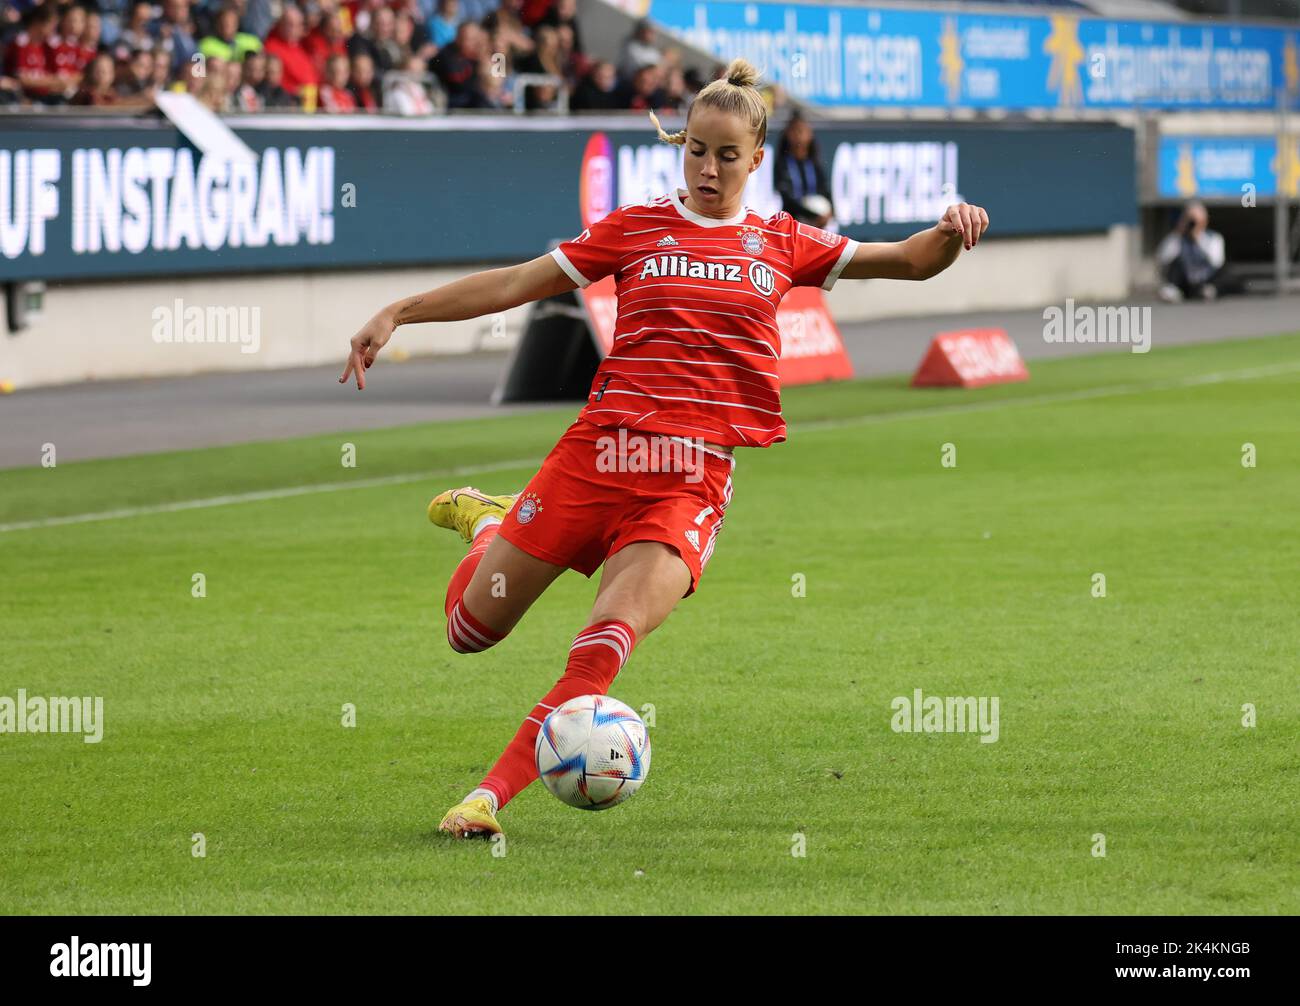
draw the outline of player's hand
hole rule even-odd
[[[395,326],[387,312],[381,312],[373,318],[351,339],[348,361],[339,383],[346,383],[350,375],[355,375],[358,390],[363,390],[365,386],[365,370],[371,366],[379,352],[390,339]]]
[[[989,226],[989,217],[982,207],[964,203],[949,206],[937,226],[942,234],[961,238],[966,250],[972,249]]]

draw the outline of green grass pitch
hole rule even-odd
[[[534,785],[504,811],[505,849],[438,836],[437,819],[478,780],[532,704],[561,673],[570,638],[585,622],[595,583],[570,572],[500,647],[459,657],[445,643],[441,597],[462,545],[423,517],[430,493],[469,480],[495,492],[519,488],[577,410],[0,472],[0,525],[303,485],[415,475],[364,488],[0,532],[4,641],[0,694],[104,696],[105,737],[95,746],[69,734],[0,735],[0,911],[7,913],[1297,913],[1300,904],[1300,335],[1274,338],[1036,363],[1030,383],[971,391],[911,390],[896,378],[788,390],[789,443],[739,457],[734,501],[701,590],[640,646],[611,692],[637,709],[654,704],[653,770],[638,796],[606,814],[574,812]],[[924,694],[999,697],[1001,735],[893,733],[891,699]],[[342,443],[357,445],[357,468],[340,466]],[[193,573],[206,575],[206,598],[191,597]],[[462,478],[452,468],[513,464]],[[956,468],[940,465],[943,444],[956,445]],[[1243,443],[1255,444],[1257,467],[1242,466]],[[356,727],[341,726],[343,704],[356,705]],[[1106,575],[1106,597],[1093,597],[1093,574]]]

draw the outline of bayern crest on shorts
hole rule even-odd
[[[516,518],[519,524],[528,524],[542,509],[539,495],[530,492],[519,501],[516,514]]]
[[[763,251],[764,245],[762,234],[757,231],[747,230],[742,233],[741,242],[743,250],[749,254],[754,255],[759,255]]]

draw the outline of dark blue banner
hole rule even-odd
[[[608,208],[661,195],[683,182],[682,147],[660,143],[650,129],[596,130],[574,119],[563,128],[428,129],[256,128],[236,130],[259,156],[255,164],[236,164],[202,156],[170,125],[0,129],[0,279],[64,279],[519,261],[545,253],[552,241],[572,237]],[[979,202],[991,211],[997,236],[1096,231],[1136,220],[1133,132],[1107,124],[1017,126],[984,124],[819,125],[817,132],[835,214],[834,227],[859,240],[894,239],[927,227],[954,201]],[[778,130],[774,126],[763,163],[751,178],[744,202],[765,217],[782,208],[772,174]]]

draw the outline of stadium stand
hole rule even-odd
[[[658,43],[653,26],[643,21],[626,41],[618,62],[593,59],[585,50],[575,0],[315,0],[271,4],[271,0],[166,0],[160,5],[130,0],[79,0],[75,2],[7,0],[0,4],[0,105],[38,110],[67,105],[122,109],[145,107],[157,90],[189,92],[217,113],[297,110],[335,114],[391,113],[422,116],[449,109],[590,111],[631,110],[681,111],[707,80]]]

